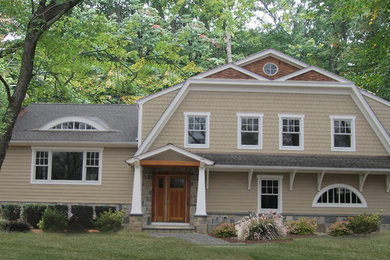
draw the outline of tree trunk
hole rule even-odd
[[[227,55],[227,59],[228,63],[232,63],[232,59],[231,44],[231,37],[230,33],[226,30],[225,29],[226,41],[227,45],[226,49]]]
[[[55,4],[55,1],[51,1],[47,6],[45,1],[40,1],[39,6],[33,15],[27,26],[27,30],[23,49],[22,60],[19,77],[13,94],[8,100],[7,112],[1,123],[5,126],[5,130],[0,136],[0,171],[11,139],[13,129],[27,91],[28,87],[33,76],[34,60],[37,44],[42,33],[49,29],[50,26],[59,19],[69,10],[82,1],[83,0],[70,0],[72,1],[67,1],[61,4]]]

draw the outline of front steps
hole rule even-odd
[[[151,223],[153,224],[143,226],[141,230],[145,232],[158,233],[194,233],[195,231],[195,227],[191,225],[187,224],[177,223]]]

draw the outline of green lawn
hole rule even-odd
[[[172,238],[155,238],[146,233],[133,233],[123,231],[113,234],[94,233],[88,234],[8,233],[0,232],[0,259],[133,259],[287,259],[390,259],[390,232],[384,233],[370,237],[346,238],[320,237],[296,239],[292,242],[244,245],[240,244],[220,245],[200,245]]]

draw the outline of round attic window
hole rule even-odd
[[[266,63],[263,67],[263,69],[264,73],[270,76],[272,76],[276,74],[277,74],[278,70],[278,66],[276,64],[272,63]]]

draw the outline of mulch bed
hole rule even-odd
[[[269,240],[246,240],[242,241],[237,239],[237,237],[225,238],[219,238],[214,235],[215,234],[210,233],[209,235],[215,238],[221,239],[230,243],[237,243],[254,244],[273,243],[279,243],[288,242],[292,242],[294,238],[306,238],[318,236],[316,234],[308,235],[290,235],[290,234],[285,237],[281,239]]]

